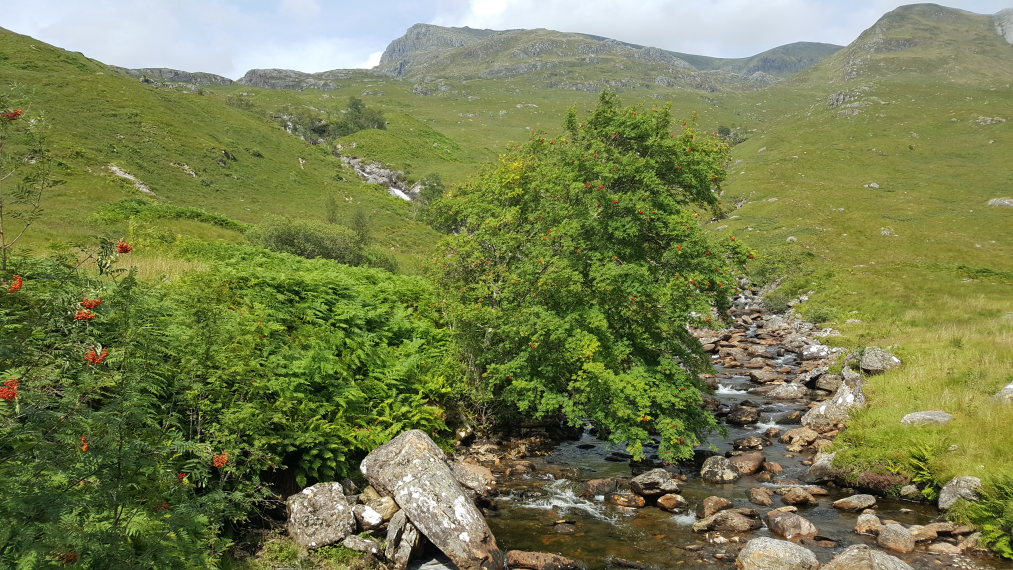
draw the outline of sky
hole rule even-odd
[[[747,57],[780,45],[804,40],[847,45],[885,13],[908,2],[890,0],[361,0],[354,2],[343,0],[35,0],[9,3],[0,13],[0,26],[109,64],[132,68],[160,67],[209,72],[236,79],[252,68],[282,68],[310,72],[374,66],[388,43],[400,36],[415,23],[495,29],[542,28],[599,35],[631,43],[688,53],[718,57]],[[988,15],[1013,6],[1013,0],[940,0],[943,5]]]

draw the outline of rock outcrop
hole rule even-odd
[[[352,506],[346,499],[342,485],[338,483],[319,483],[289,497],[287,501],[288,513],[287,531],[291,538],[305,547],[316,548],[339,543],[347,537],[355,532],[356,522]]]

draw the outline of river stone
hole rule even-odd
[[[786,432],[781,436],[780,441],[787,444],[792,445],[806,446],[814,442],[819,437],[819,433],[812,429],[804,426],[802,427],[793,429]]]
[[[665,494],[658,498],[656,503],[659,508],[670,512],[674,512],[686,506],[688,502],[685,498],[678,494]]]
[[[936,542],[931,544],[927,547],[927,551],[935,554],[954,555],[962,554],[962,550],[959,546],[946,542]]]
[[[507,565],[511,568],[520,568],[532,570],[586,570],[587,566],[582,562],[556,554],[511,550],[506,553]]]
[[[902,487],[899,492],[899,497],[910,500],[917,500],[923,498],[917,486],[909,484]]]
[[[833,507],[837,509],[849,511],[859,511],[876,505],[876,499],[873,495],[865,494],[858,494],[843,498],[833,502]]]
[[[759,520],[757,511],[750,509],[734,509],[730,510],[723,510],[715,514],[700,520],[692,525],[692,529],[696,532],[716,531],[733,532],[746,532],[757,529],[762,527],[762,522]],[[751,514],[755,516],[748,516]]]
[[[910,413],[906,415],[901,419],[901,423],[906,425],[941,424],[947,423],[955,417],[945,411],[935,410],[930,411],[923,411]]]
[[[883,526],[880,520],[876,515],[869,513],[863,513],[858,516],[854,529],[854,532],[861,534],[877,534],[882,526]]]
[[[815,483],[825,481],[832,479],[836,476],[837,471],[832,464],[837,452],[831,453],[820,452],[813,458],[813,464],[800,477],[802,481],[809,483]]]
[[[1001,401],[1006,402],[1013,402],[1013,381],[1002,388],[995,396],[995,398]]]
[[[874,549],[864,544],[855,544],[847,548],[820,569],[823,570],[914,570],[911,566],[896,557]]]
[[[622,480],[616,477],[610,477],[608,478],[591,479],[585,482],[585,494],[592,497],[597,496],[603,496],[616,491],[619,487]]]
[[[801,351],[801,356],[803,361],[822,360],[829,358],[832,353],[830,347],[820,344],[809,345],[804,346]]]
[[[716,496],[709,496],[703,500],[702,507],[702,517],[706,518],[722,510],[729,508],[734,504],[727,498]]]
[[[645,497],[653,497],[670,493],[678,493],[681,488],[679,480],[673,478],[674,474],[662,468],[655,468],[641,474],[630,480],[630,488],[636,494]]]
[[[382,493],[392,496],[415,528],[453,561],[460,570],[490,570],[503,568],[502,556],[491,531],[481,513],[468,498],[463,488],[457,481],[443,451],[421,430],[410,430],[402,433],[369,454],[361,463],[360,470],[373,487]]]
[[[780,511],[771,511],[767,516],[767,525],[771,532],[778,536],[791,540],[815,536],[819,531],[817,527],[807,519],[795,513]]]
[[[768,370],[754,370],[749,372],[750,378],[755,382],[763,384],[783,380],[784,378],[781,374]]]
[[[901,366],[901,360],[896,356],[878,347],[868,347],[863,351],[859,366],[863,372],[869,375],[879,374],[891,369]]]
[[[766,446],[770,445],[772,442],[765,438],[757,436],[747,436],[749,437],[738,438],[733,441],[733,449],[740,450],[761,450]]]
[[[790,489],[783,495],[782,500],[785,504],[792,505],[796,505],[809,506],[818,504],[818,502],[812,494],[803,488],[798,487],[794,487]]]
[[[733,406],[726,419],[730,423],[740,425],[745,425],[755,423],[760,419],[760,412],[759,408],[750,406],[743,406],[738,404]]]
[[[776,385],[766,395],[769,399],[784,400],[788,400],[803,399],[807,397],[808,391],[804,385],[795,383]]]
[[[802,425],[823,433],[835,429],[847,421],[851,409],[864,406],[866,402],[864,393],[860,387],[854,389],[845,382],[838,389],[834,396],[830,400],[812,408],[804,414],[801,420]]]
[[[740,570],[818,570],[819,562],[814,553],[799,545],[788,541],[765,537],[749,540],[736,559],[736,567]]]
[[[736,468],[741,475],[751,475],[761,470],[766,459],[762,453],[758,452],[747,452],[729,456],[728,459]]]
[[[314,485],[304,489],[300,492],[289,497],[286,501],[289,515],[287,523],[288,535],[300,545],[310,548],[318,548],[341,542],[347,536],[355,532],[356,522],[352,507],[346,499],[341,482],[327,482]]]
[[[773,493],[769,488],[761,487],[756,487],[749,489],[749,500],[754,504],[762,506],[769,506],[773,504]]]
[[[712,483],[730,483],[739,479],[740,475],[734,464],[726,458],[721,456],[713,456],[706,459],[701,467],[700,476],[705,482]]]
[[[915,546],[915,539],[909,530],[899,524],[885,524],[880,529],[877,538],[877,544],[887,549],[902,553],[908,553],[913,551]]]
[[[970,501],[977,501],[979,497],[977,493],[982,484],[980,478],[969,476],[963,476],[951,479],[940,491],[938,501],[938,508],[942,510],[948,510],[960,499],[964,499]]]
[[[646,500],[644,497],[625,491],[606,494],[606,500],[610,503],[618,506],[632,508],[641,508],[646,506]]]
[[[815,389],[825,390],[829,392],[836,392],[843,383],[843,378],[841,375],[833,374],[823,374],[817,378],[815,385]]]
[[[934,528],[930,526],[914,525],[907,528],[910,531],[916,542],[927,542],[938,538],[938,534]]]
[[[386,537],[386,545],[384,556],[388,560],[395,570],[405,570],[411,558],[421,550],[422,537],[415,526],[410,523],[405,510],[399,510],[389,522]]]
[[[493,493],[496,483],[495,477],[490,469],[481,465],[460,461],[453,461],[450,466],[457,481],[466,489],[472,491],[475,496],[486,497]]]

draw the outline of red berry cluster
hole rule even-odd
[[[10,286],[8,290],[9,294],[13,294],[21,289],[23,285],[23,279],[21,275],[17,274],[13,276]]]
[[[86,436],[83,436],[80,438],[82,443],[81,448],[82,452],[88,452],[90,448],[90,444],[88,443],[87,438]]]
[[[102,298],[94,299],[85,298],[80,304],[85,309],[91,310],[96,308],[102,304],[103,300]]]
[[[124,254],[130,253],[134,247],[127,242],[121,241],[116,243],[117,249],[117,253]]]
[[[215,456],[212,463],[214,467],[218,468],[222,468],[228,463],[229,459],[229,455],[227,451],[223,451],[220,455]]]
[[[85,361],[92,365],[102,364],[105,360],[108,355],[108,349],[103,348],[100,353],[94,349],[90,349],[85,356]]]
[[[13,121],[19,119],[23,113],[22,109],[19,108],[9,112],[5,113],[0,113],[0,117],[7,119],[9,121]]]
[[[81,309],[75,313],[74,320],[89,321],[93,321],[97,314],[89,310],[85,309]]]
[[[12,378],[3,383],[3,387],[0,387],[0,399],[10,402],[17,398],[19,395],[17,391],[20,385],[20,380]]]

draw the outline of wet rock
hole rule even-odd
[[[368,505],[358,504],[352,507],[353,512],[355,519],[358,523],[360,528],[364,530],[373,530],[379,528],[384,522],[383,515]]]
[[[734,509],[730,510],[723,510],[715,514],[700,520],[691,526],[695,532],[717,531],[730,532],[748,532],[762,527],[762,523],[759,519],[759,513],[751,509]]]
[[[729,508],[734,504],[729,500],[727,498],[715,496],[709,496],[703,500],[702,507],[702,517],[707,518],[720,511]]]
[[[351,505],[347,501],[341,484],[336,482],[316,484],[303,490],[287,499],[288,515],[287,528],[289,536],[300,545],[311,548],[317,548],[341,542],[346,537],[354,533],[356,526],[356,522]]]
[[[847,548],[820,569],[823,570],[914,570],[908,564],[893,556],[877,550],[863,544],[855,544]]]
[[[781,433],[781,429],[776,427],[769,427],[764,433],[764,437],[770,439],[775,439],[779,437]]]
[[[749,500],[754,504],[762,506],[769,506],[773,504],[773,494],[770,489],[763,487],[757,487],[749,489]]]
[[[927,542],[938,538],[938,534],[935,529],[929,526],[917,525],[913,525],[907,528],[910,531],[916,542]]]
[[[607,570],[616,570],[620,569],[629,570],[663,570],[661,567],[650,564],[625,559],[610,555],[605,557],[605,562]],[[686,550],[693,550],[687,547]]]
[[[876,499],[873,495],[865,494],[858,494],[843,498],[833,502],[833,507],[840,510],[853,511],[859,511],[876,505]]]
[[[737,404],[738,405],[733,406],[726,419],[728,423],[740,425],[746,425],[756,423],[760,417],[760,412],[759,408]]]
[[[636,494],[645,497],[654,497],[670,493],[678,493],[681,488],[680,481],[674,478],[674,474],[662,468],[655,468],[633,478],[630,482],[630,488]]]
[[[736,481],[740,475],[734,464],[725,457],[717,456],[712,456],[706,460],[701,468],[700,475],[705,482],[712,483],[730,483]]]
[[[868,513],[863,513],[858,516],[854,529],[855,533],[873,535],[878,534],[879,530],[883,526],[880,520],[876,515]]]
[[[807,519],[795,513],[779,511],[771,511],[767,516],[767,525],[771,532],[778,536],[790,540],[800,539],[817,535],[819,531],[817,527]]]
[[[382,552],[383,548],[379,541],[353,534],[345,538],[342,542],[342,546],[351,550],[372,554],[378,556]]]
[[[766,459],[762,453],[758,452],[748,452],[744,453],[736,454],[727,457],[741,475],[752,475],[759,471],[762,467]]]
[[[885,524],[880,529],[877,538],[877,544],[883,547],[897,552],[906,553],[913,552],[915,545],[915,540],[910,531],[899,524]]]
[[[832,465],[836,453],[828,453],[820,452],[814,458],[813,463],[801,477],[802,481],[813,483],[825,481],[833,479],[837,475],[838,471]]]
[[[784,468],[782,467],[780,463],[774,462],[765,462],[762,467],[764,472],[775,474],[779,474],[784,472]]]
[[[936,542],[931,544],[927,547],[927,551],[935,554],[952,555],[958,555],[963,552],[959,546],[946,542]]]
[[[899,492],[900,497],[910,500],[917,500],[923,498],[919,490],[916,485],[909,484],[902,487]]]
[[[443,452],[423,431],[411,430],[401,434],[372,452],[361,462],[360,469],[372,486],[382,493],[392,496],[415,528],[452,560],[460,570],[488,570],[502,568],[502,557],[491,531],[481,513],[468,498],[460,484],[456,480]]]
[[[963,499],[970,501],[974,501],[978,500],[978,490],[980,490],[982,484],[980,478],[969,476],[964,476],[951,479],[940,491],[938,501],[938,508],[942,510],[949,510],[958,500]]]
[[[511,550],[506,553],[507,565],[511,568],[520,568],[532,570],[586,570],[586,565],[582,562],[556,554]]]
[[[687,500],[679,494],[665,494],[658,498],[656,503],[659,508],[670,512],[674,512],[683,508],[688,504]]]
[[[597,496],[604,496],[617,490],[623,479],[612,477],[608,478],[592,479],[585,482],[585,494],[592,497]]]
[[[784,379],[783,375],[777,373],[773,371],[763,370],[754,370],[749,373],[751,380],[758,383],[764,384],[772,382],[781,381]]]
[[[390,563],[394,570],[405,570],[411,558],[420,551],[422,543],[422,537],[415,526],[410,523],[404,510],[399,510],[389,522],[386,537],[386,545],[384,556]]]
[[[761,450],[766,446],[770,445],[771,441],[765,438],[757,436],[750,436],[748,437],[739,438],[733,441],[733,448],[737,450]]]
[[[740,552],[736,560],[736,567],[740,570],[818,570],[819,562],[815,554],[804,547],[788,541],[765,537],[751,539]]]
[[[807,427],[802,427],[793,429],[786,432],[781,436],[780,441],[791,446],[807,446],[815,441],[819,437],[819,433]]]
[[[812,408],[804,414],[801,420],[802,425],[822,433],[836,429],[845,424],[849,416],[850,410],[865,405],[866,400],[861,388],[853,388],[845,383],[840,386],[832,399]]]
[[[901,419],[901,423],[905,425],[943,424],[952,420],[954,416],[944,411],[935,410],[923,411],[910,413],[906,415]]]
[[[776,386],[767,393],[767,397],[776,400],[792,400],[803,399],[808,396],[808,389],[802,384],[791,383]]]
[[[799,487],[795,487],[790,489],[783,495],[782,500],[785,504],[792,505],[796,505],[809,506],[818,504],[818,501],[805,489]]]
[[[646,500],[644,497],[628,492],[614,492],[606,495],[606,501],[617,506],[632,508],[641,508],[646,506]]]
[[[878,347],[868,347],[862,353],[859,365],[860,369],[868,375],[873,375],[880,374],[888,370],[896,368],[900,366],[902,362],[898,357]]]
[[[460,461],[455,461],[450,464],[453,473],[458,482],[466,489],[472,491],[472,498],[476,497],[486,497],[490,495],[494,492],[496,484],[495,478],[491,470],[483,466],[472,463]]]

